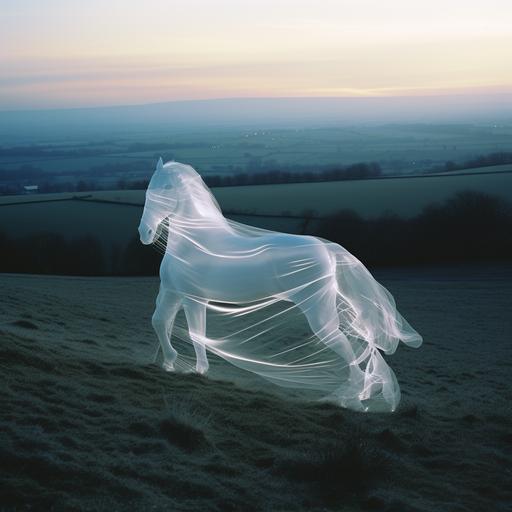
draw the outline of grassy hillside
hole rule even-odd
[[[506,511],[512,497],[507,485],[510,464],[509,349],[511,326],[508,310],[512,279],[509,267],[485,271],[482,267],[431,272],[394,271],[377,276],[396,297],[401,311],[425,337],[425,345],[417,351],[402,347],[389,359],[403,389],[403,405],[392,415],[366,415],[307,400],[265,385],[219,360],[213,358],[210,377],[166,373],[152,362],[156,341],[149,322],[158,285],[158,279],[72,278],[1,275],[0,354],[2,373],[2,413],[0,417],[0,478],[2,510],[162,510],[185,511],[291,510],[295,511],[358,510],[438,512],[483,510]]]

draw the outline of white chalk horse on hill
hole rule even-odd
[[[190,166],[175,162],[163,163],[161,158],[147,188],[144,211],[138,228],[142,244],[152,244],[161,222],[168,218],[168,238],[160,271],[161,284],[152,321],[162,349],[165,369],[172,372],[178,355],[171,342],[173,323],[180,308],[184,309],[190,337],[197,357],[196,371],[203,374],[208,371],[207,348],[234,363],[288,386],[315,386],[315,372],[341,362],[347,371],[338,373],[339,389],[330,395],[342,406],[358,410],[371,410],[371,399],[378,395],[386,410],[395,410],[401,395],[396,379],[380,352],[392,354],[400,341],[417,348],[423,339],[400,315],[391,296],[371,275],[360,261],[339,245],[313,237],[261,230],[229,221],[223,215],[215,199],[197,172]],[[207,308],[222,314],[232,314],[239,317],[242,326],[246,318],[241,312],[247,313],[284,300],[304,315],[315,338],[315,363],[298,363],[293,359],[277,364],[254,357],[255,349],[251,349],[251,357],[244,353],[244,340],[230,352],[223,351],[220,341],[207,337]],[[252,347],[265,336],[266,329],[272,335],[267,322],[259,333],[251,338]],[[228,305],[237,305],[231,311]],[[319,341],[324,351],[318,349]]]

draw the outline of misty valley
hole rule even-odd
[[[97,132],[81,139],[63,135],[60,130],[45,130],[28,140],[24,137],[6,138],[0,146],[0,194],[15,194],[35,191],[39,193],[123,189],[143,189],[158,158],[189,163],[200,172],[210,186],[321,181],[367,178],[450,171],[470,167],[480,167],[511,163],[512,124],[405,124],[322,128],[306,127],[298,129],[285,128],[249,129],[229,127],[214,129],[178,130],[172,127],[167,129],[139,129],[135,126],[125,132],[105,133],[99,125]]]

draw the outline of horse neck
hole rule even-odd
[[[174,228],[174,231],[190,234],[196,232],[203,238],[210,233],[217,233],[220,231],[232,231],[227,221],[219,210],[211,201],[210,197],[199,198],[203,200],[192,200],[186,194],[184,199],[178,201],[178,206],[171,218],[171,224]]]

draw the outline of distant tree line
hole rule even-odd
[[[461,163],[456,163],[452,161],[446,161],[444,168],[445,171],[451,171],[483,167],[487,167],[508,164],[512,163],[512,152],[498,152],[489,154],[478,156]]]
[[[142,245],[136,236],[123,248],[113,247],[107,252],[97,238],[92,236],[69,239],[53,233],[40,233],[28,236],[12,238],[0,233],[0,272],[47,274],[92,276],[113,275],[157,275],[161,256],[153,247]]]
[[[23,193],[23,185],[38,184],[40,193],[77,192],[112,189],[146,189],[151,171],[149,161],[142,158],[127,162],[116,162],[100,164],[86,169],[70,170],[49,173],[31,165],[23,165],[15,169],[0,168],[0,195]],[[244,167],[226,166],[226,171],[221,174],[204,174],[203,178],[208,186],[213,187],[335,181],[378,178],[383,175],[381,166],[374,162],[365,162],[343,165],[280,164],[272,160],[266,161],[254,158]],[[436,173],[440,170],[449,171],[507,164],[512,162],[512,152],[499,152],[476,157],[461,163],[446,162],[442,169],[437,168]],[[163,144],[134,143],[128,147],[133,151],[143,151],[152,150],[157,146],[161,149]],[[173,160],[174,154],[165,151],[163,155],[165,160]],[[74,181],[62,181],[64,176],[69,178],[72,174]],[[33,151],[48,150],[35,145]],[[0,156],[2,151],[15,151],[15,148],[0,149]],[[101,179],[108,179],[109,185],[102,184]],[[54,178],[61,177],[60,181]]]
[[[202,177],[208,186],[215,187],[273,184],[313,182],[334,181],[375,178],[382,175],[382,171],[379,163],[357,163],[346,166],[337,166],[322,168],[318,170],[297,171],[293,171],[277,169],[265,171],[260,171],[252,173],[239,173],[231,175],[206,175]]]
[[[59,235],[51,233],[42,233],[20,238],[12,238],[0,234],[1,272],[12,272],[46,274],[89,275],[104,275],[106,270],[105,256],[98,240],[94,237],[86,237],[68,240]]]
[[[104,164],[92,167],[86,171],[77,171],[73,174],[78,178],[73,182],[64,182],[52,180],[50,176],[41,169],[27,165],[22,166],[16,169],[0,169],[0,194],[20,194],[23,190],[23,184],[39,184],[39,193],[76,192],[83,192],[104,189],[96,178],[115,177],[146,172],[147,168],[141,160],[127,163]],[[239,172],[234,174],[212,175],[205,174],[203,178],[207,185],[212,187],[313,182],[376,178],[382,175],[382,171],[378,163],[357,163],[346,166],[325,166],[313,169],[309,166],[304,169],[299,168],[293,171],[286,167],[269,170],[260,169],[253,172]],[[146,189],[150,178],[131,179],[122,177],[116,180],[116,189]],[[51,174],[53,176],[69,176],[69,171]]]
[[[491,261],[512,261],[512,203],[497,197],[466,190],[458,194],[441,204],[433,204],[427,207],[418,215],[407,220],[392,214],[386,214],[374,219],[364,219],[354,212],[349,210],[342,211],[323,220],[315,234],[341,244],[364,262],[372,266]]]
[[[135,160],[131,162],[103,164],[86,169],[73,171],[62,171],[49,173],[37,167],[30,165],[24,165],[14,169],[0,168],[0,194],[5,195],[19,194],[23,192],[23,185],[37,184],[39,188],[38,193],[79,192],[112,189],[112,185],[106,187],[101,185],[101,179],[106,178],[113,179],[120,189],[131,188],[146,188],[148,179],[129,179],[121,176],[148,174],[147,165],[142,161]],[[75,179],[71,181],[62,181],[62,177],[70,178],[71,174]]]
[[[370,267],[380,266],[498,261],[512,261],[512,204],[498,197],[472,192],[462,192],[440,204],[432,204],[415,217],[406,219],[390,214],[371,219],[364,219],[354,212],[346,210],[320,220],[316,227],[308,233],[339,243]],[[125,247],[113,247],[107,252],[96,238],[89,236],[70,240],[58,235],[48,233],[19,238],[0,235],[0,272],[14,272],[79,275],[157,275],[162,255],[152,246],[143,246],[135,236]],[[166,232],[164,228],[162,236],[165,244]],[[304,226],[313,226],[305,222]]]

